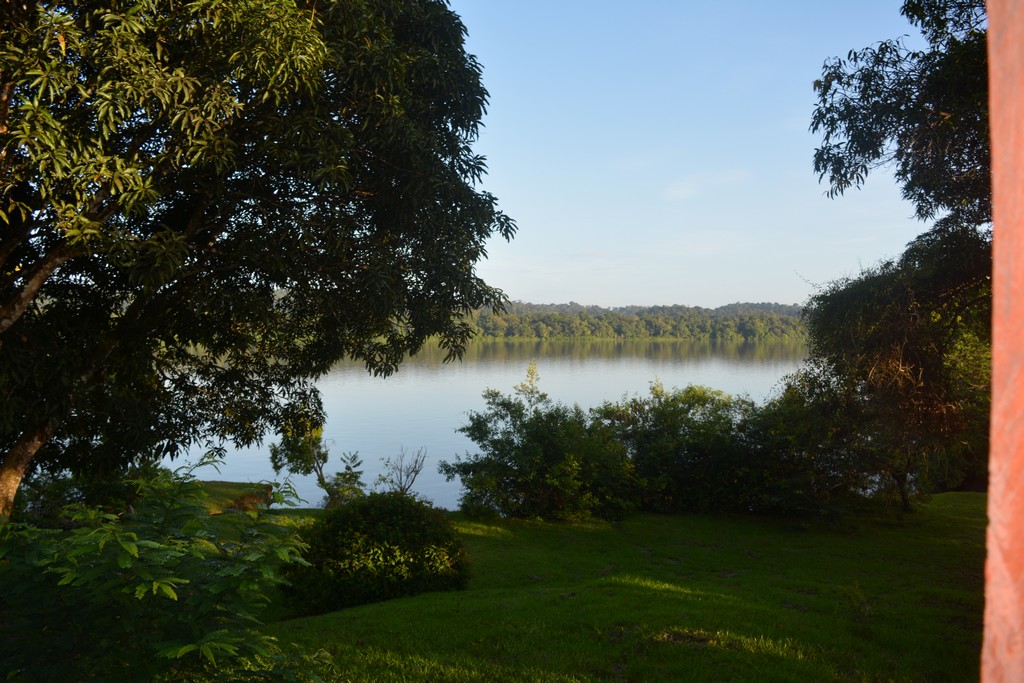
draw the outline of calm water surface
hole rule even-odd
[[[537,360],[541,388],[554,400],[587,408],[635,394],[647,394],[651,382],[658,379],[667,387],[684,387],[690,384],[705,385],[736,395],[744,394],[757,402],[767,397],[783,376],[797,369],[807,350],[801,345],[776,344],[719,346],[682,342],[599,341],[509,342],[475,342],[460,361],[444,364],[440,351],[431,348],[407,360],[398,373],[386,379],[371,377],[360,363],[342,363],[319,382],[327,415],[324,436],[334,456],[356,450],[363,460],[364,482],[372,485],[380,471],[382,458],[396,456],[403,447],[410,455],[421,447],[426,449],[427,463],[414,488],[441,508],[456,509],[460,483],[446,481],[437,471],[437,463],[475,449],[474,443],[454,430],[466,423],[466,411],[483,409],[482,390],[493,387],[507,394],[523,380],[530,360]],[[267,442],[261,447],[230,451],[219,474],[210,470],[198,473],[201,478],[252,481],[274,479]],[[300,496],[313,505],[323,498],[312,477],[297,477],[292,480]],[[341,469],[336,458],[327,464],[330,472]]]

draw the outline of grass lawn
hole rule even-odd
[[[962,682],[977,680],[982,629],[985,498],[979,494],[941,494],[904,516],[880,515],[854,520],[838,528],[809,528],[791,520],[731,517],[639,515],[622,522],[572,525],[510,521],[476,522],[454,517],[473,564],[473,578],[466,592],[428,594],[268,625],[267,631],[281,639],[332,653],[348,680],[359,681],[811,681],[881,681]]]

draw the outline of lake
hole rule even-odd
[[[651,381],[660,380],[667,388],[701,384],[735,395],[746,395],[757,402],[765,399],[783,376],[797,369],[807,350],[802,344],[717,345],[679,341],[596,340],[592,341],[477,341],[470,346],[461,362],[442,363],[443,353],[431,347],[404,362],[399,372],[387,378],[372,377],[360,363],[341,363],[318,382],[327,416],[324,438],[334,456],[357,450],[363,462],[364,482],[372,485],[381,471],[381,459],[396,456],[403,447],[410,456],[420,447],[426,450],[426,464],[413,489],[442,508],[457,509],[459,481],[446,482],[437,471],[437,463],[475,449],[474,443],[454,430],[466,423],[467,410],[483,410],[482,390],[492,387],[508,394],[524,379],[529,362],[536,359],[541,387],[553,400],[588,408],[629,395],[648,393]],[[200,478],[245,481],[273,480],[275,476],[269,463],[269,440],[260,447],[230,450],[219,474],[213,470],[199,471]],[[292,478],[299,495],[311,505],[319,504],[323,496],[313,477]],[[336,456],[328,464],[329,473],[342,468]]]

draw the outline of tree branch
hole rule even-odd
[[[42,286],[55,269],[76,255],[76,251],[66,242],[62,240],[58,245],[47,254],[44,259],[30,269],[20,290],[10,298],[8,302],[0,308],[0,334],[6,332],[21,316],[28,308]]]

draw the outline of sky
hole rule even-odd
[[[820,138],[808,131],[816,99],[812,86],[827,58],[905,35],[909,46],[924,45],[919,32],[900,15],[900,0],[742,0],[691,2],[687,0],[450,0],[468,30],[467,49],[481,64],[490,102],[475,151],[487,157],[488,173],[479,187],[497,196],[500,208],[517,222],[518,234],[511,242],[493,238],[477,273],[512,299],[534,303],[576,303],[604,306],[679,304],[712,308],[734,302],[804,303],[817,288],[903,252],[906,243],[929,227],[916,219],[888,170],[873,173],[863,188],[829,200],[811,165]]]

